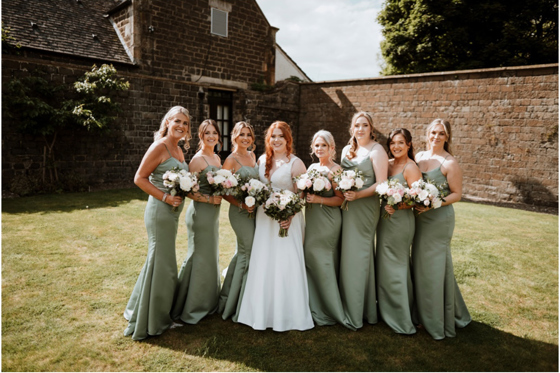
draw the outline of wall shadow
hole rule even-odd
[[[131,188],[127,189],[120,189],[78,193],[69,193],[33,196],[8,199],[2,199],[2,214],[40,213],[45,214],[59,212],[70,212],[77,210],[111,207],[116,207],[134,200],[143,200],[147,201],[148,195],[138,188]]]
[[[264,371],[558,371],[558,346],[513,335],[475,321],[463,329],[459,329],[456,338],[448,338],[442,341],[435,341],[422,329],[414,336],[404,336],[396,334],[382,322],[376,325],[367,325],[355,333],[341,326],[317,327],[306,332],[292,331],[280,333],[272,331],[255,331],[247,326],[223,320],[218,315],[211,315],[196,325],[188,325],[166,332],[163,336],[147,339],[145,343],[179,351],[186,354],[240,363],[251,368]]]
[[[511,179],[511,181],[517,190],[519,195],[522,197],[522,203],[541,206],[558,206],[558,199],[544,186],[540,180],[534,178],[524,177],[515,177]]]

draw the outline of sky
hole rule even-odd
[[[383,0],[256,0],[271,25],[280,29],[276,35],[276,41],[283,49],[314,82],[320,81],[369,78],[379,76],[381,60],[380,43],[382,39],[381,27],[376,20],[377,14],[381,9]]]

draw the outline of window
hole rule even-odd
[[[223,142],[223,146],[220,152],[221,159],[225,159],[231,152],[230,135],[230,128],[232,128],[232,101],[233,97],[232,92],[215,90],[210,89],[208,92],[208,101],[210,108],[210,118],[215,120],[220,130]]]
[[[223,11],[215,8],[211,8],[211,33],[214,34],[226,37],[228,36],[228,12]]]

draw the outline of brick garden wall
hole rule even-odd
[[[548,65],[422,74],[361,80],[302,84],[300,93],[301,105],[298,153],[309,165],[309,141],[318,129],[329,129],[335,137],[339,152],[350,138],[348,131],[352,115],[360,110],[373,112],[378,139],[385,145],[386,137],[393,128],[402,127],[411,130],[416,150],[424,150],[425,131],[431,120],[440,117],[451,121],[453,134],[453,151],[461,165],[464,175],[463,187],[465,197],[477,200],[523,203],[542,205],[557,205],[558,199],[558,64]]]

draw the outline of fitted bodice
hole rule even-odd
[[[345,170],[352,170],[361,171],[363,176],[364,182],[362,189],[367,188],[374,184],[375,184],[376,180],[372,162],[370,158],[371,149],[366,156],[360,160],[356,157],[351,160],[344,156],[341,162],[341,167]],[[375,145],[371,148],[375,147]]]
[[[259,179],[259,170],[257,164],[253,167],[247,166],[243,166],[238,169],[235,173],[239,175],[242,178],[250,178]]]
[[[211,171],[215,173],[216,171],[221,169],[220,167],[211,165],[208,165],[207,167],[202,170],[199,174],[198,178],[199,182],[199,192],[202,194],[212,194],[212,190],[210,185],[207,179],[207,173]]]
[[[441,164],[440,166],[432,170],[426,172],[422,172],[422,175],[424,180],[433,182],[437,185],[442,185],[443,187],[443,191],[444,195],[446,195],[450,194],[450,190],[448,185],[446,176],[441,172]]]
[[[171,157],[159,164],[152,173],[149,178],[150,182],[160,190],[164,192],[168,191],[168,188],[163,185],[163,175],[166,171],[170,170],[175,167],[180,167],[178,168],[184,169],[188,171],[188,165],[184,161],[182,162],[177,159],[173,157]]]
[[[274,171],[270,180],[265,176],[266,158],[263,154],[260,159],[259,170],[259,176],[260,180],[264,183],[268,183],[270,182],[274,190],[289,190],[295,192],[292,179],[291,172],[292,167],[293,163],[298,158],[292,154],[290,157],[291,158],[289,162],[282,165]]]
[[[401,184],[406,187],[408,187],[408,185],[405,179],[403,172],[400,173],[392,176],[390,176],[389,175],[388,180],[392,180],[395,179]]]

